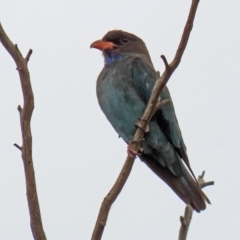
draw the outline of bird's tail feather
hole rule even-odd
[[[174,192],[187,204],[191,205],[194,210],[198,212],[205,209],[206,207],[206,202],[210,204],[209,200],[202,190],[201,190],[199,185],[195,181],[187,170],[183,163],[181,163],[182,165],[183,172],[182,176],[177,176],[175,175],[166,168],[162,166],[150,156],[145,154],[138,157],[158,176],[167,184],[171,187]]]

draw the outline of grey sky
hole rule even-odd
[[[48,239],[66,240],[89,239],[94,226],[100,205],[118,175],[126,156],[126,145],[116,134],[100,110],[95,95],[95,84],[98,74],[104,65],[100,51],[89,49],[90,44],[104,35],[108,30],[121,29],[134,33],[144,40],[150,52],[155,68],[163,72],[164,66],[159,56],[163,54],[171,61],[178,45],[190,6],[191,0],[106,1],[61,1],[0,0],[0,20],[9,37],[17,43],[24,56],[31,47],[33,52],[29,65],[35,98],[35,108],[32,121],[33,145],[33,154],[39,198],[44,227]],[[240,197],[239,178],[240,160],[240,115],[239,111],[240,91],[240,50],[240,17],[239,13],[240,1],[213,0],[200,2],[193,30],[185,53],[181,63],[168,83],[193,170],[198,175],[206,169],[205,180],[215,180],[215,186],[206,188],[205,192],[213,203],[201,214],[194,213],[188,239],[201,240],[234,240],[240,238],[240,212],[239,207]],[[111,210],[103,238],[105,240],[138,240],[177,239],[180,224],[179,217],[183,212],[185,206],[177,196],[141,162],[137,158],[132,172],[122,192]],[[0,45],[0,79],[1,99],[0,110],[1,114],[0,135],[0,193],[0,239],[9,240],[27,240],[32,238],[29,226],[29,218],[25,193],[25,182],[22,162],[19,150],[13,147],[13,143],[21,144],[19,117],[16,109],[18,104],[22,104],[22,96],[18,75],[13,61],[3,47]]]

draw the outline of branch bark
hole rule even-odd
[[[190,205],[186,205],[185,209],[184,216],[180,216],[181,227],[180,228],[179,232],[179,236],[178,240],[185,240],[187,239],[187,235],[188,231],[191,221],[193,213],[193,210],[191,206]],[[204,170],[203,172],[198,178],[198,182],[201,188],[203,188],[207,186],[214,185],[214,181],[205,182],[204,180],[204,176],[205,172]]]
[[[142,119],[143,126],[141,127],[145,130],[152,116],[156,109],[156,106],[160,93],[168,81],[172,74],[178,66],[180,62],[188,41],[193,25],[193,23],[199,1],[200,0],[192,0],[190,10],[186,24],[177,50],[174,59],[169,65],[166,58],[163,54],[161,57],[163,59],[165,66],[165,70],[161,77],[157,79],[151,96],[143,116]],[[132,167],[134,163],[134,158],[128,155],[126,159],[123,167],[115,183],[110,191],[104,199],[101,206],[94,229],[92,235],[91,240],[101,240],[102,236],[107,220],[110,209],[111,206],[118,196],[122,189],[131,171]],[[139,148],[144,136],[144,131],[138,128],[134,136],[131,147],[133,150],[138,151]]]
[[[22,152],[22,156],[25,173],[26,187],[27,196],[29,212],[30,216],[30,223],[33,236],[35,240],[46,240],[46,238],[43,227],[42,223],[40,210],[37,193],[35,177],[32,155],[32,138],[30,124],[32,114],[34,107],[34,98],[30,80],[30,77],[27,64],[33,51],[30,49],[26,57],[24,58],[16,45],[14,45],[5,32],[1,24],[0,25],[0,40],[5,49],[6,49],[16,63],[20,79],[23,95],[23,109],[18,105],[18,109],[20,116],[20,121],[22,137],[22,147],[16,144],[13,144]]]

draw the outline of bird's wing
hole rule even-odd
[[[175,148],[175,149],[178,154],[184,161],[193,175],[195,179],[196,179],[191,169],[186,151],[186,149],[181,133],[176,116],[174,108],[172,101],[171,102],[161,107],[161,109],[156,112],[155,117],[158,124],[165,135]],[[142,95],[147,104],[152,92],[157,76],[156,72],[152,68],[152,67],[148,65],[145,61],[138,57],[135,57],[132,62],[132,72],[134,84],[135,86]],[[167,99],[171,100],[171,97],[167,87],[165,87],[162,91],[160,95],[161,101]]]

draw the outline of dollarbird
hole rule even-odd
[[[129,145],[134,136],[137,127],[135,123],[141,118],[151,95],[157,77],[157,73],[154,69],[149,53],[145,44],[142,39],[133,34],[119,30],[114,30],[108,32],[103,38],[92,43],[90,47],[98,49],[102,51],[104,59],[104,66],[97,79],[96,90],[99,105],[106,117],[120,137]],[[186,149],[179,126],[172,101],[167,104],[156,111],[149,124],[149,130],[145,135],[145,139],[141,145],[142,152],[137,156],[159,177],[187,204],[190,204],[195,211],[199,212],[206,208],[206,202],[210,204],[210,201],[200,188],[192,171],[190,166]],[[166,85],[159,96],[161,100],[172,99]]]

